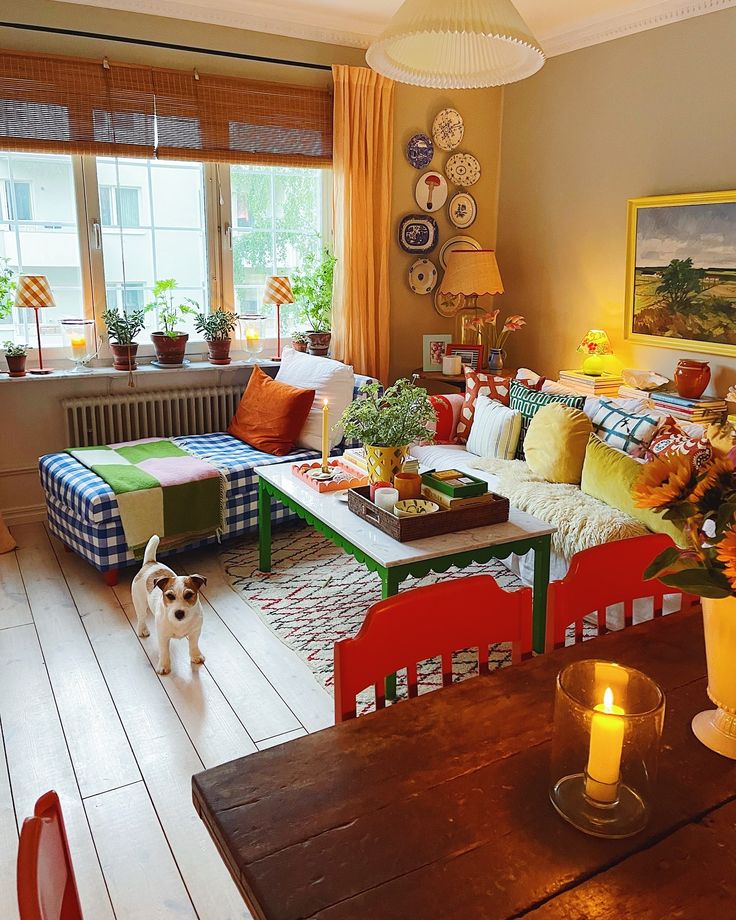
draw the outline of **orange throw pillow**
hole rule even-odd
[[[261,451],[277,456],[283,456],[292,452],[312,406],[315,395],[315,389],[301,389],[275,381],[259,367],[255,366],[238,408],[228,428],[228,433]]]

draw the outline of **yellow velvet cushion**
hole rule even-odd
[[[524,443],[525,459],[532,472],[550,482],[579,484],[588,441],[592,431],[592,423],[583,411],[558,403],[550,403],[537,411],[530,423]]]
[[[664,520],[661,513],[652,510],[637,508],[631,494],[632,488],[642,469],[642,464],[629,455],[603,442],[596,435],[591,435],[586,452],[582,473],[581,490],[587,494],[604,502],[610,506],[618,509],[644,524],[651,531],[669,535],[678,545],[685,546],[687,541],[681,529],[671,522]]]

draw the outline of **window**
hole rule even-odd
[[[101,222],[103,227],[110,226],[119,226],[129,228],[135,228],[140,227],[140,189],[136,187],[116,187],[108,185],[100,185],[99,189]]]
[[[82,267],[73,160],[72,156],[2,152],[0,156],[0,193],[2,212],[0,227],[0,255],[16,273],[44,274],[48,277],[56,304],[55,308],[42,310],[40,314],[44,343],[50,347],[60,344],[58,320],[65,316],[79,316],[83,311]],[[33,311],[0,305],[0,338],[36,344]]]

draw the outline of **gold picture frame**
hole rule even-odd
[[[625,338],[639,344],[736,357],[736,190],[709,193],[646,197],[629,200],[627,245]],[[666,284],[670,288],[665,293],[661,290]]]

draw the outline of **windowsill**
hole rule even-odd
[[[170,377],[195,372],[223,373],[233,372],[253,367],[255,363],[233,358],[230,365],[213,365],[205,360],[198,360],[192,355],[189,366],[165,368],[156,367],[149,363],[139,362],[138,368],[133,372],[134,378],[142,375],[146,377],[161,375]],[[37,375],[27,373],[25,377],[17,378],[10,378],[6,371],[0,373],[0,383],[22,383],[28,381],[42,381],[49,382],[76,379],[81,381],[99,378],[115,378],[126,379],[128,372],[115,370],[110,366],[89,367],[90,373],[77,374],[72,367],[54,368],[51,374]],[[258,361],[258,365],[264,369],[280,367],[280,363],[269,359]]]

